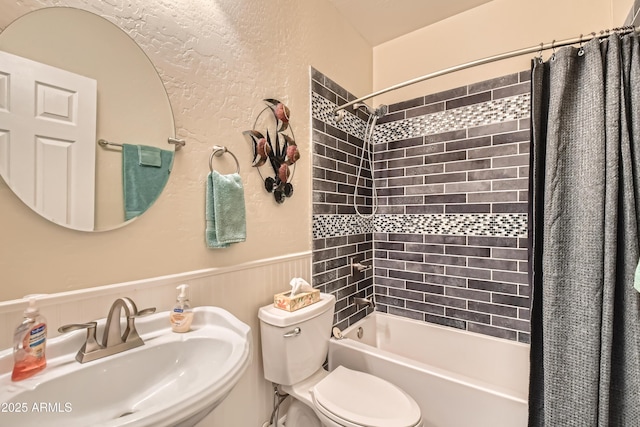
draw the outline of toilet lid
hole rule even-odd
[[[312,388],[312,394],[317,408],[331,418],[337,417],[357,425],[369,427],[414,427],[420,422],[421,416],[420,410],[415,400],[398,387],[384,380],[369,374],[339,366],[316,385]]]

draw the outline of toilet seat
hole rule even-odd
[[[421,425],[421,415],[419,407],[413,398],[396,386],[373,375],[339,366],[311,389],[314,406],[325,416],[340,425],[351,427],[414,427]]]

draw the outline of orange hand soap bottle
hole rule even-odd
[[[46,319],[40,314],[38,309],[35,304],[35,298],[30,298],[28,307],[24,312],[24,318],[22,322],[16,329],[14,335],[14,366],[11,379],[15,381],[23,380],[32,376],[46,367],[46,359],[45,355],[47,332]]]

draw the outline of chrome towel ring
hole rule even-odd
[[[209,163],[210,171],[213,172],[213,168],[212,164],[213,158],[214,156],[219,157],[223,155],[225,153],[227,153],[231,155],[235,161],[237,169],[237,172],[239,175],[240,171],[240,167],[239,162],[236,156],[224,146],[220,146],[214,145],[211,154],[209,158]]]

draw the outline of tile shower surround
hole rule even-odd
[[[378,121],[374,135],[374,173],[379,199],[378,212],[372,220],[365,220],[356,216],[352,206],[355,181],[366,115],[349,113],[341,123],[335,123],[331,109],[356,98],[317,70],[312,70],[313,176],[313,286],[337,296],[335,323],[344,328],[367,314],[365,309],[357,310],[349,303],[351,296],[375,296],[378,310],[433,323],[523,342],[529,342],[529,288],[527,278],[527,203],[528,193],[530,72],[526,71],[390,105],[389,114]],[[358,206],[371,203],[371,166],[365,161],[363,189],[359,189]],[[348,257],[376,268],[351,276]]]
[[[363,142],[359,135],[363,134],[365,114],[358,117],[349,114],[339,128],[325,113],[325,120],[318,119],[316,114],[312,114],[313,128],[313,237],[313,286],[324,292],[335,294],[337,302],[334,323],[343,328],[368,314],[369,308],[357,310],[350,302],[353,296],[370,297],[373,293],[372,269],[353,274],[348,261],[352,259],[365,265],[372,265],[373,253],[373,229],[370,222],[357,217],[353,208],[353,195],[358,163]],[[312,68],[312,107],[316,106],[315,98],[319,97],[334,105],[338,102],[344,103],[345,97],[355,99],[344,90]],[[366,203],[365,197],[370,196],[371,180],[370,169],[367,164],[361,178],[362,196],[357,199],[359,204]],[[356,132],[358,136],[346,133],[343,129]]]

